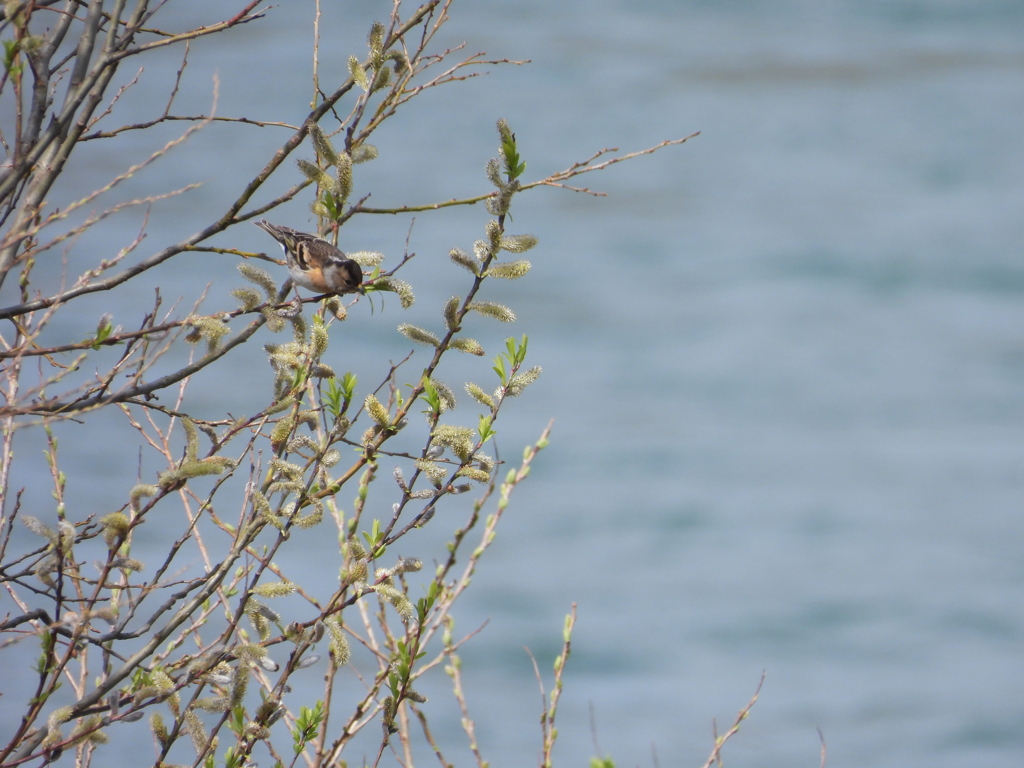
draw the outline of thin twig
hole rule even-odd
[[[701,768],[709,768],[716,763],[721,763],[720,754],[722,749],[727,741],[731,738],[739,731],[741,723],[748,717],[750,711],[756,702],[765,679],[767,673],[763,672],[753,695],[749,701],[739,712],[733,724],[723,735],[719,736],[715,732],[715,745],[707,760]]]

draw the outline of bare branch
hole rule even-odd
[[[748,717],[750,711],[756,702],[767,673],[763,672],[761,678],[757,685],[754,693],[750,700],[739,712],[733,724],[723,735],[719,736],[715,733],[715,746],[702,768],[711,768],[716,762],[720,762],[720,753],[726,742],[731,738],[739,731],[741,723]]]

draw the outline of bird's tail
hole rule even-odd
[[[291,233],[292,231],[285,227],[281,227],[273,224],[264,219],[252,222],[257,226],[264,230],[280,243],[287,248],[293,249],[295,247],[296,239]]]

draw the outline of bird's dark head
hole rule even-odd
[[[337,294],[357,293],[363,293],[362,283],[363,277],[360,265],[355,261],[348,259],[334,261],[324,268],[325,280],[330,288]]]

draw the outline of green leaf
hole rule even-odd
[[[481,444],[484,443],[496,434],[492,427],[492,417],[488,416],[481,416],[479,420],[478,429]]]
[[[428,413],[439,415],[442,410],[442,405],[440,396],[436,387],[429,377],[424,376],[421,381],[423,392],[420,397],[425,401],[429,408]]]
[[[500,138],[500,150],[504,164],[504,169],[509,181],[514,181],[525,171],[526,163],[522,162],[518,152],[515,135],[509,127],[507,121],[500,119],[497,125]]]
[[[95,335],[90,343],[93,350],[99,349],[100,345],[113,333],[112,316],[108,313],[102,316],[98,322]]]
[[[20,42],[17,40],[8,40],[3,42],[4,46],[4,63],[5,71],[12,75],[17,75],[21,73],[23,69],[21,65],[16,63],[20,49]]]

